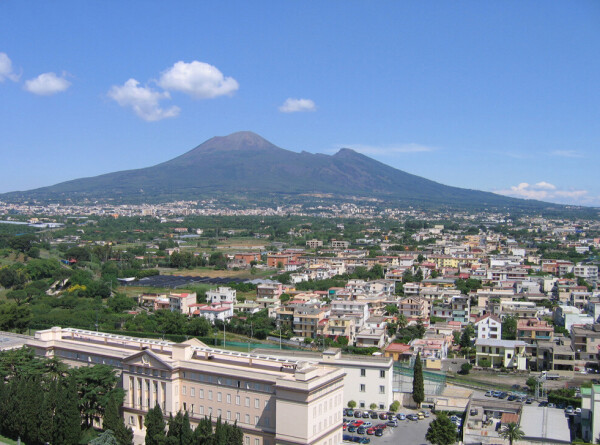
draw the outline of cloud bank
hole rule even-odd
[[[305,112],[309,112],[316,111],[316,106],[313,100],[300,98],[289,98],[279,107],[279,111],[284,113]]]
[[[114,100],[122,107],[130,108],[141,118],[150,122],[177,116],[180,111],[179,107],[175,106],[165,109],[160,106],[161,100],[170,100],[170,94],[167,92],[162,92],[156,91],[148,87],[140,86],[139,82],[135,79],[131,78],[125,82],[122,86],[112,86],[108,93],[109,97]]]
[[[52,72],[51,72],[41,74],[35,78],[25,81],[24,89],[29,92],[34,94],[47,96],[66,91],[71,84],[65,77],[65,74],[58,76]]]
[[[351,144],[343,145],[343,147],[350,148],[358,152],[368,155],[386,155],[402,153],[419,153],[435,151],[437,148],[413,143],[408,143],[406,144],[402,144],[386,146],[377,146],[369,145]]]
[[[568,204],[576,204],[587,205],[592,204],[598,200],[588,194],[590,193],[586,190],[567,190],[561,189],[548,182],[543,181],[533,184],[523,182],[504,190],[495,190],[494,193],[518,198],[529,199]]]

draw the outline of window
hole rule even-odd
[[[256,438],[254,442],[254,445],[259,445],[260,442],[258,438]]]
[[[380,378],[385,378],[385,370],[380,370]]]
[[[361,377],[365,377],[366,375],[366,369],[361,369],[360,372]]]
[[[380,385],[379,388],[379,392],[380,394],[384,394],[385,392],[385,387],[384,385]]]
[[[202,404],[200,407],[200,414],[203,415],[204,413],[204,407]]]
[[[227,411],[227,420],[231,420],[231,411]]]
[[[231,404],[231,394],[227,394],[226,397],[226,402],[229,404]]]
[[[191,397],[195,397],[195,389],[193,386],[190,390],[190,393]]]
[[[217,394],[217,401],[220,402],[222,401],[222,394],[223,393],[219,392]]]
[[[250,399],[251,398],[247,397],[245,399],[245,406],[248,407],[250,406]]]
[[[210,389],[208,392],[208,400],[212,400],[212,392]]]
[[[245,423],[248,424],[250,423],[250,418],[249,414],[246,414],[245,417]]]
[[[236,395],[236,405],[240,405],[240,396],[238,395]]]
[[[259,416],[255,416],[255,425],[257,425],[258,427],[259,421]]]
[[[365,392],[366,390],[366,385],[364,384],[360,384],[360,392]]]
[[[249,445],[250,443],[250,439],[247,435],[245,438],[245,445]]]
[[[222,411],[223,410],[219,409],[217,411],[217,416],[220,417],[222,416]]]
[[[254,405],[257,410],[260,406],[260,402],[258,398],[255,398],[255,403]]]
[[[240,413],[238,412],[236,412],[236,421],[238,421],[239,423],[240,419]]]
[[[201,389],[199,391],[199,396],[202,400],[204,397],[204,391],[205,390]]]
[[[183,410],[186,411],[187,411],[187,405],[185,401],[183,404]]]
[[[182,388],[182,395],[186,395],[187,393],[187,387],[184,385]]]

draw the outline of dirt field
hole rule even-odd
[[[165,269],[160,269],[161,275],[170,275],[193,276],[205,276],[213,278],[218,277],[249,279],[263,278],[274,274],[274,270],[257,270],[255,275],[251,275],[250,269],[246,270],[215,270],[211,268],[197,268],[189,270]]]
[[[533,373],[529,375],[525,374],[514,374],[492,373],[476,371],[472,371],[469,375],[469,378],[475,381],[482,383],[510,385],[508,386],[517,385],[524,386],[527,379],[531,376],[538,376],[538,373]],[[568,380],[564,379],[556,380],[547,380],[545,384],[545,388],[550,389],[555,389],[568,387],[580,386],[584,383],[590,382],[593,379],[600,378],[600,375],[594,374],[582,374],[576,373],[573,379]]]

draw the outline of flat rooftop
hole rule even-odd
[[[525,405],[522,413],[520,426],[524,433],[524,439],[534,440],[546,443],[560,443],[571,444],[570,430],[567,419],[562,409],[544,407],[540,407]]]

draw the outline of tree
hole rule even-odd
[[[398,313],[399,311],[398,306],[394,304],[389,304],[385,306],[385,313],[386,311],[388,315],[393,315]]]
[[[119,412],[120,405],[122,400],[118,400],[117,396],[110,397],[110,399],[105,411],[103,419],[103,429],[112,431],[116,440],[119,445],[131,445],[133,440],[133,433],[132,429],[125,426],[124,421]]]
[[[413,369],[413,382],[412,395],[413,399],[419,408],[421,404],[424,400],[424,386],[422,364],[420,357],[420,353],[417,353]]]
[[[119,445],[117,440],[112,430],[106,430],[97,437],[90,441],[88,445]]]
[[[353,409],[355,408],[357,404],[354,400],[351,400],[347,403],[348,407],[348,408]]]
[[[146,428],[145,445],[164,445],[166,440],[165,428],[166,426],[160,406],[157,404],[155,407],[149,410],[145,418],[144,424]]]
[[[449,418],[446,413],[442,411],[437,414],[436,418],[431,423],[427,431],[425,438],[434,445],[453,445],[456,441],[456,427],[452,421]]]
[[[78,444],[81,436],[81,415],[78,406],[78,399],[77,386],[75,377],[71,376],[62,380],[62,387],[60,382],[57,384],[58,392],[52,434],[51,444],[64,444],[73,445]]]
[[[471,325],[467,325],[464,329],[461,335],[460,340],[460,344],[461,348],[467,348],[471,346],[471,338],[474,334],[474,330],[472,326]]]
[[[79,404],[80,410],[85,420],[86,427],[91,426],[93,419],[102,417],[112,396],[122,400],[124,395],[123,390],[117,387],[117,378],[112,367],[105,365],[96,365],[91,367],[81,367],[73,370],[73,374],[76,379],[79,398]]]
[[[467,362],[468,363],[463,363],[461,366],[461,374],[465,375],[469,374],[470,370],[472,369],[472,365],[471,364]]]
[[[375,403],[371,403],[370,405],[370,409],[373,410],[375,410],[377,408],[377,404]]]
[[[507,424],[500,430],[499,435],[504,439],[509,441],[510,445],[513,445],[514,442],[523,439],[524,433],[520,428],[518,424],[512,422]]]
[[[529,377],[526,382],[526,384],[529,388],[529,389],[532,393],[535,389],[537,385],[537,379],[534,377]]]
[[[509,315],[504,318],[502,325],[502,339],[511,340],[515,340],[517,331],[517,320],[515,316]]]
[[[390,404],[389,409],[391,412],[395,412],[399,409],[400,405],[400,402],[396,400]]]
[[[408,323],[408,321],[405,315],[404,314],[400,314],[397,318],[397,322],[399,330],[400,329],[402,329],[406,327]]]

